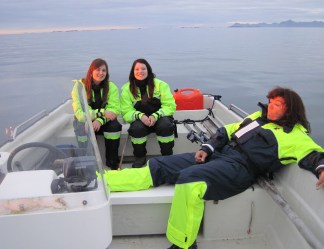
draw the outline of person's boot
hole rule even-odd
[[[139,168],[143,167],[146,163],[146,156],[142,157],[136,157],[134,163],[132,164],[132,168]]]
[[[133,153],[135,157],[135,160],[133,164],[132,165],[133,168],[139,168],[145,165],[146,163],[146,156],[147,152],[146,147],[146,142],[141,144],[136,144],[132,143],[133,149]]]
[[[119,163],[118,161],[110,160],[106,160],[106,165],[110,168],[112,169],[110,170],[117,170],[119,167]]]
[[[105,139],[106,153],[106,165],[112,169],[113,170],[117,170],[119,167],[118,151],[120,140],[120,139],[113,140],[111,139]]]
[[[196,241],[187,249],[198,249],[198,247]],[[174,245],[170,245],[172,246],[167,249],[181,249],[181,248],[173,244]]]
[[[165,143],[159,142],[160,150],[161,150],[161,154],[162,156],[173,155],[173,153],[174,141],[170,141],[172,142]]]
[[[166,249],[181,249],[181,248],[173,244],[174,245],[172,245],[168,248]]]

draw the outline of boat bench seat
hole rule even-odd
[[[129,192],[111,192],[110,197],[112,206],[113,220],[113,236],[137,235],[164,234],[166,230],[169,214],[174,193],[174,185],[165,185],[146,190]],[[220,201],[206,201],[204,217],[202,223],[202,234],[205,238],[210,239],[221,238],[227,234],[234,237],[241,237],[248,236],[247,232],[252,211],[254,220],[253,227],[255,230],[260,231],[260,226],[266,226],[269,222],[269,216],[264,216],[264,210],[268,210],[271,214],[276,206],[271,199],[261,187],[255,185],[239,195]],[[231,217],[231,222],[228,222],[228,217]],[[233,231],[233,224],[235,224],[235,228]]]
[[[167,186],[162,186],[155,188],[151,188],[147,190],[127,192],[113,192],[110,194],[112,207],[112,220],[113,236],[136,235],[165,234],[169,214],[174,191],[174,185],[169,185]]]
[[[174,185],[163,185],[165,186],[160,186],[156,188],[151,188],[147,190],[136,191],[128,192],[111,192],[111,204],[114,205],[118,205],[139,204],[143,204],[166,203],[171,203],[174,193]]]

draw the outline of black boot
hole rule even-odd
[[[118,169],[119,165],[118,155],[118,151],[120,140],[121,139],[114,139],[116,140],[109,139],[105,139],[106,153],[106,165],[109,167],[114,170]]]
[[[145,142],[141,144],[136,144],[132,143],[133,149],[133,153],[135,157],[142,157],[146,156],[147,152],[146,147],[146,142]]]
[[[106,159],[106,165],[110,168],[112,169],[110,170],[117,170],[119,167],[119,162],[117,161],[109,160],[107,161]]]
[[[198,249],[198,247],[196,241],[187,249]],[[174,245],[170,245],[172,246],[167,249],[181,249],[181,248],[173,244]]]
[[[133,164],[132,165],[133,168],[139,168],[145,165],[146,163],[146,156],[147,152],[146,147],[146,142],[141,144],[136,144],[132,143],[133,149],[133,153],[135,157],[135,160]]]
[[[181,249],[181,248],[173,244],[174,245],[170,245],[172,246],[166,249]]]
[[[161,152],[162,156],[171,155],[173,154],[174,141],[170,141],[172,142],[165,143],[159,142]]]
[[[132,168],[140,168],[146,164],[146,156],[142,157],[137,157],[136,156],[135,161],[132,165]]]

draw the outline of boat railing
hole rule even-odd
[[[18,125],[14,128],[10,127],[11,128],[6,128],[7,139],[2,143],[1,142],[0,147],[6,144],[6,143],[14,141],[17,137],[20,134],[37,122],[49,114],[49,112],[45,110],[43,110],[39,112],[25,121]]]
[[[294,225],[299,232],[308,243],[313,249],[320,249],[324,248],[324,246],[321,242],[304,222],[291,207],[288,203],[282,196],[279,192],[274,183],[262,177],[257,178],[257,182],[262,188],[266,190],[266,191],[279,206],[288,217],[289,219]]]
[[[36,114],[25,121],[18,125],[14,128],[10,127],[11,128],[7,129],[7,139],[4,143],[0,144],[0,147],[7,143],[7,142],[11,142],[15,140],[19,134],[20,134],[37,122],[47,116],[52,112],[57,109],[70,99],[66,99],[66,100],[49,110],[42,110]]]
[[[238,115],[243,118],[249,115],[248,113],[234,104],[231,104],[228,106],[229,110],[230,110],[237,114]]]
[[[48,112],[45,110],[43,110],[41,111],[35,115],[28,119],[22,123],[15,127],[10,137],[9,141],[12,141],[16,139],[16,137],[28,128],[41,119],[48,115]]]

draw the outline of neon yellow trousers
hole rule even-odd
[[[194,183],[177,184],[175,187],[175,192],[171,208],[166,235],[169,241],[174,244],[182,248],[186,249],[193,244],[197,237],[203,215],[204,211],[204,202],[203,197],[206,191],[207,187],[206,182],[192,182]]]
[[[207,184],[204,182],[191,182],[193,183],[175,184],[175,191],[170,212],[166,234],[169,241],[178,246],[186,249],[194,243],[198,234],[204,210],[204,201],[203,197],[207,188]],[[152,178],[149,167],[148,166],[141,168],[127,168],[120,171],[114,170],[104,171],[104,177],[109,186],[111,192],[121,191],[134,191],[147,189],[153,186]]]
[[[149,188],[153,186],[152,178],[150,172],[149,167],[148,166],[141,168],[126,168],[122,170],[111,170],[105,171],[103,176],[108,184],[111,192],[122,192],[131,191],[144,190]]]

